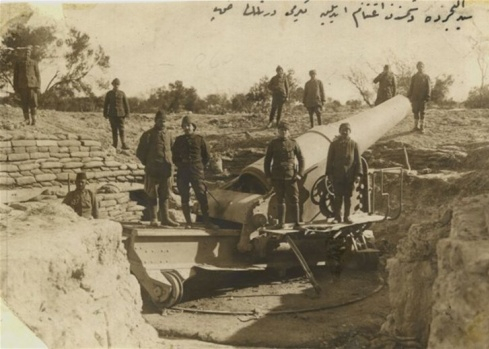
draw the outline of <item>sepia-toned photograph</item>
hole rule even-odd
[[[471,0],[402,0],[380,1],[316,0],[97,2],[1,2],[0,6],[0,348],[151,348],[174,349],[247,348],[402,349],[489,349],[489,2]]]

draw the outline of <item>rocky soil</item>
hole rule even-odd
[[[489,222],[489,112],[485,110],[446,110],[430,109],[427,114],[428,130],[425,134],[411,132],[412,118],[407,117],[364,154],[371,167],[401,166],[412,168],[405,178],[403,214],[398,220],[373,226],[381,253],[381,272],[388,284],[379,292],[363,301],[350,306],[299,315],[261,316],[243,321],[236,317],[182,313],[168,310],[163,316],[147,308],[141,316],[142,305],[137,282],[129,273],[120,239],[120,225],[109,220],[87,221],[76,216],[65,207],[42,204],[28,208],[2,207],[2,299],[51,347],[177,347],[218,346],[199,342],[181,342],[181,337],[222,344],[270,347],[372,348],[489,348],[488,328]],[[264,154],[265,146],[274,135],[274,130],[265,129],[266,117],[257,115],[234,115],[208,116],[194,115],[199,131],[206,136],[214,156],[223,160],[224,168],[232,175]],[[1,105],[0,110],[0,138],[5,135],[74,133],[91,135],[110,150],[110,131],[108,123],[100,114],[41,111],[38,127],[22,126],[20,109]],[[140,133],[152,126],[152,115],[133,115],[127,126],[130,147],[135,150]],[[306,115],[286,115],[292,125],[292,135],[299,135],[309,127]],[[137,162],[132,152],[114,152],[114,157],[121,162]],[[181,115],[169,115],[169,126],[179,135]],[[350,115],[352,111],[328,112],[325,119],[335,121]],[[148,322],[157,327],[160,334],[178,341],[161,340]],[[267,296],[257,303],[266,308]],[[392,189],[395,185],[388,181],[385,186]],[[208,305],[217,301],[209,297]]]

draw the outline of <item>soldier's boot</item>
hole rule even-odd
[[[129,148],[126,143],[125,138],[125,131],[123,130],[119,130],[122,146],[123,151],[124,150],[128,150]]]
[[[117,148],[118,144],[118,137],[117,132],[118,131],[114,130],[112,132],[113,143],[113,147],[116,148]]]
[[[340,223],[342,222],[341,217],[341,213],[342,197],[339,195],[334,196],[333,207],[334,218],[333,223]]]
[[[36,112],[37,112],[35,108],[31,109],[31,118],[30,125],[34,126],[35,124],[36,126]]]
[[[420,120],[420,124],[419,128],[422,134],[423,133],[425,132],[425,127],[424,120]]]
[[[317,115],[317,117],[318,125],[322,125],[321,115]]]
[[[158,214],[158,210],[155,199],[150,199],[148,206],[149,215],[150,225],[153,226],[159,226],[158,219],[157,220]]]
[[[414,126],[413,131],[415,131],[419,129],[419,121],[420,120],[416,119],[414,121]]]
[[[272,228],[277,229],[283,229],[285,224],[286,206],[285,204],[281,204],[277,206],[278,216],[277,215],[278,223]]]
[[[292,216],[294,219],[294,226],[295,228],[299,228],[300,227],[302,223],[301,219],[300,210],[299,204],[294,204],[296,205],[292,205],[291,210],[292,208]]]
[[[314,126],[314,116],[312,115],[310,115],[310,120],[311,128],[315,127]]]
[[[24,121],[26,125],[30,125],[30,123],[29,110],[27,109],[28,110],[23,110],[24,120]]]
[[[202,216],[204,225],[206,229],[216,230],[219,229],[219,226],[211,222],[209,215],[207,210],[202,210]]]
[[[167,199],[163,199],[165,200],[160,200],[160,206],[161,224],[166,226],[175,227],[179,226],[179,224],[171,219],[169,215],[169,200]]]
[[[351,224],[354,222],[350,219],[351,203],[351,199],[346,197],[345,198],[344,215],[344,223]]]
[[[182,204],[182,211],[185,219],[186,225],[185,223],[185,228],[189,229],[192,228],[192,222],[190,208],[188,204]]]

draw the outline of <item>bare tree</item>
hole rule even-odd
[[[356,88],[362,97],[365,102],[368,106],[373,107],[373,102],[372,104],[371,100],[374,95],[374,92],[372,88],[372,81],[359,69],[355,68],[351,68],[348,74],[342,76],[347,80]]]
[[[484,93],[486,85],[486,80],[488,76],[489,72],[489,38],[485,37],[478,38],[478,39],[471,37],[470,39],[473,44],[473,50],[475,51],[477,58],[477,62],[480,72],[481,79],[479,89],[479,95],[481,106],[483,103]]]

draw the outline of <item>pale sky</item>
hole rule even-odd
[[[30,18],[33,24],[49,17],[57,19],[60,25],[73,26],[90,35],[94,43],[100,44],[111,58],[111,66],[106,76],[107,80],[118,76],[122,82],[121,89],[131,96],[147,95],[150,89],[167,85],[176,80],[182,80],[186,87],[194,86],[201,97],[211,93],[246,93],[252,85],[265,75],[274,76],[276,67],[279,63],[285,70],[294,69],[301,85],[308,81],[308,71],[315,68],[325,87],[327,96],[344,102],[349,99],[360,99],[359,95],[343,77],[351,67],[360,67],[369,78],[373,79],[392,55],[409,62],[423,61],[433,82],[439,74],[452,74],[456,81],[451,94],[457,100],[464,100],[470,88],[480,84],[480,73],[469,36],[489,43],[489,2],[466,1],[464,9],[461,2],[453,15],[443,23],[456,1],[386,1],[382,10],[380,2],[312,1],[291,2],[281,1],[161,2],[129,4],[117,3],[82,4],[78,6],[63,6],[59,3],[36,3],[36,15]],[[244,16],[246,5],[260,6],[263,14]],[[336,18],[319,17],[334,5],[338,5]],[[412,23],[407,21],[410,17],[386,20],[385,16],[401,17],[414,7]],[[372,14],[374,9],[379,13],[378,17],[363,19],[361,13]],[[359,27],[356,28],[352,13],[359,9]],[[232,4],[225,14],[219,15],[214,9],[218,7],[223,9]],[[298,6],[292,15],[285,15],[294,5]],[[456,20],[461,15],[474,17],[467,20]],[[301,9],[307,9],[306,13],[293,16]],[[367,62],[377,68],[375,72],[368,66]],[[441,19],[436,23],[432,22],[439,14]],[[41,68],[48,76],[48,67]],[[433,20],[426,23],[428,15]]]

